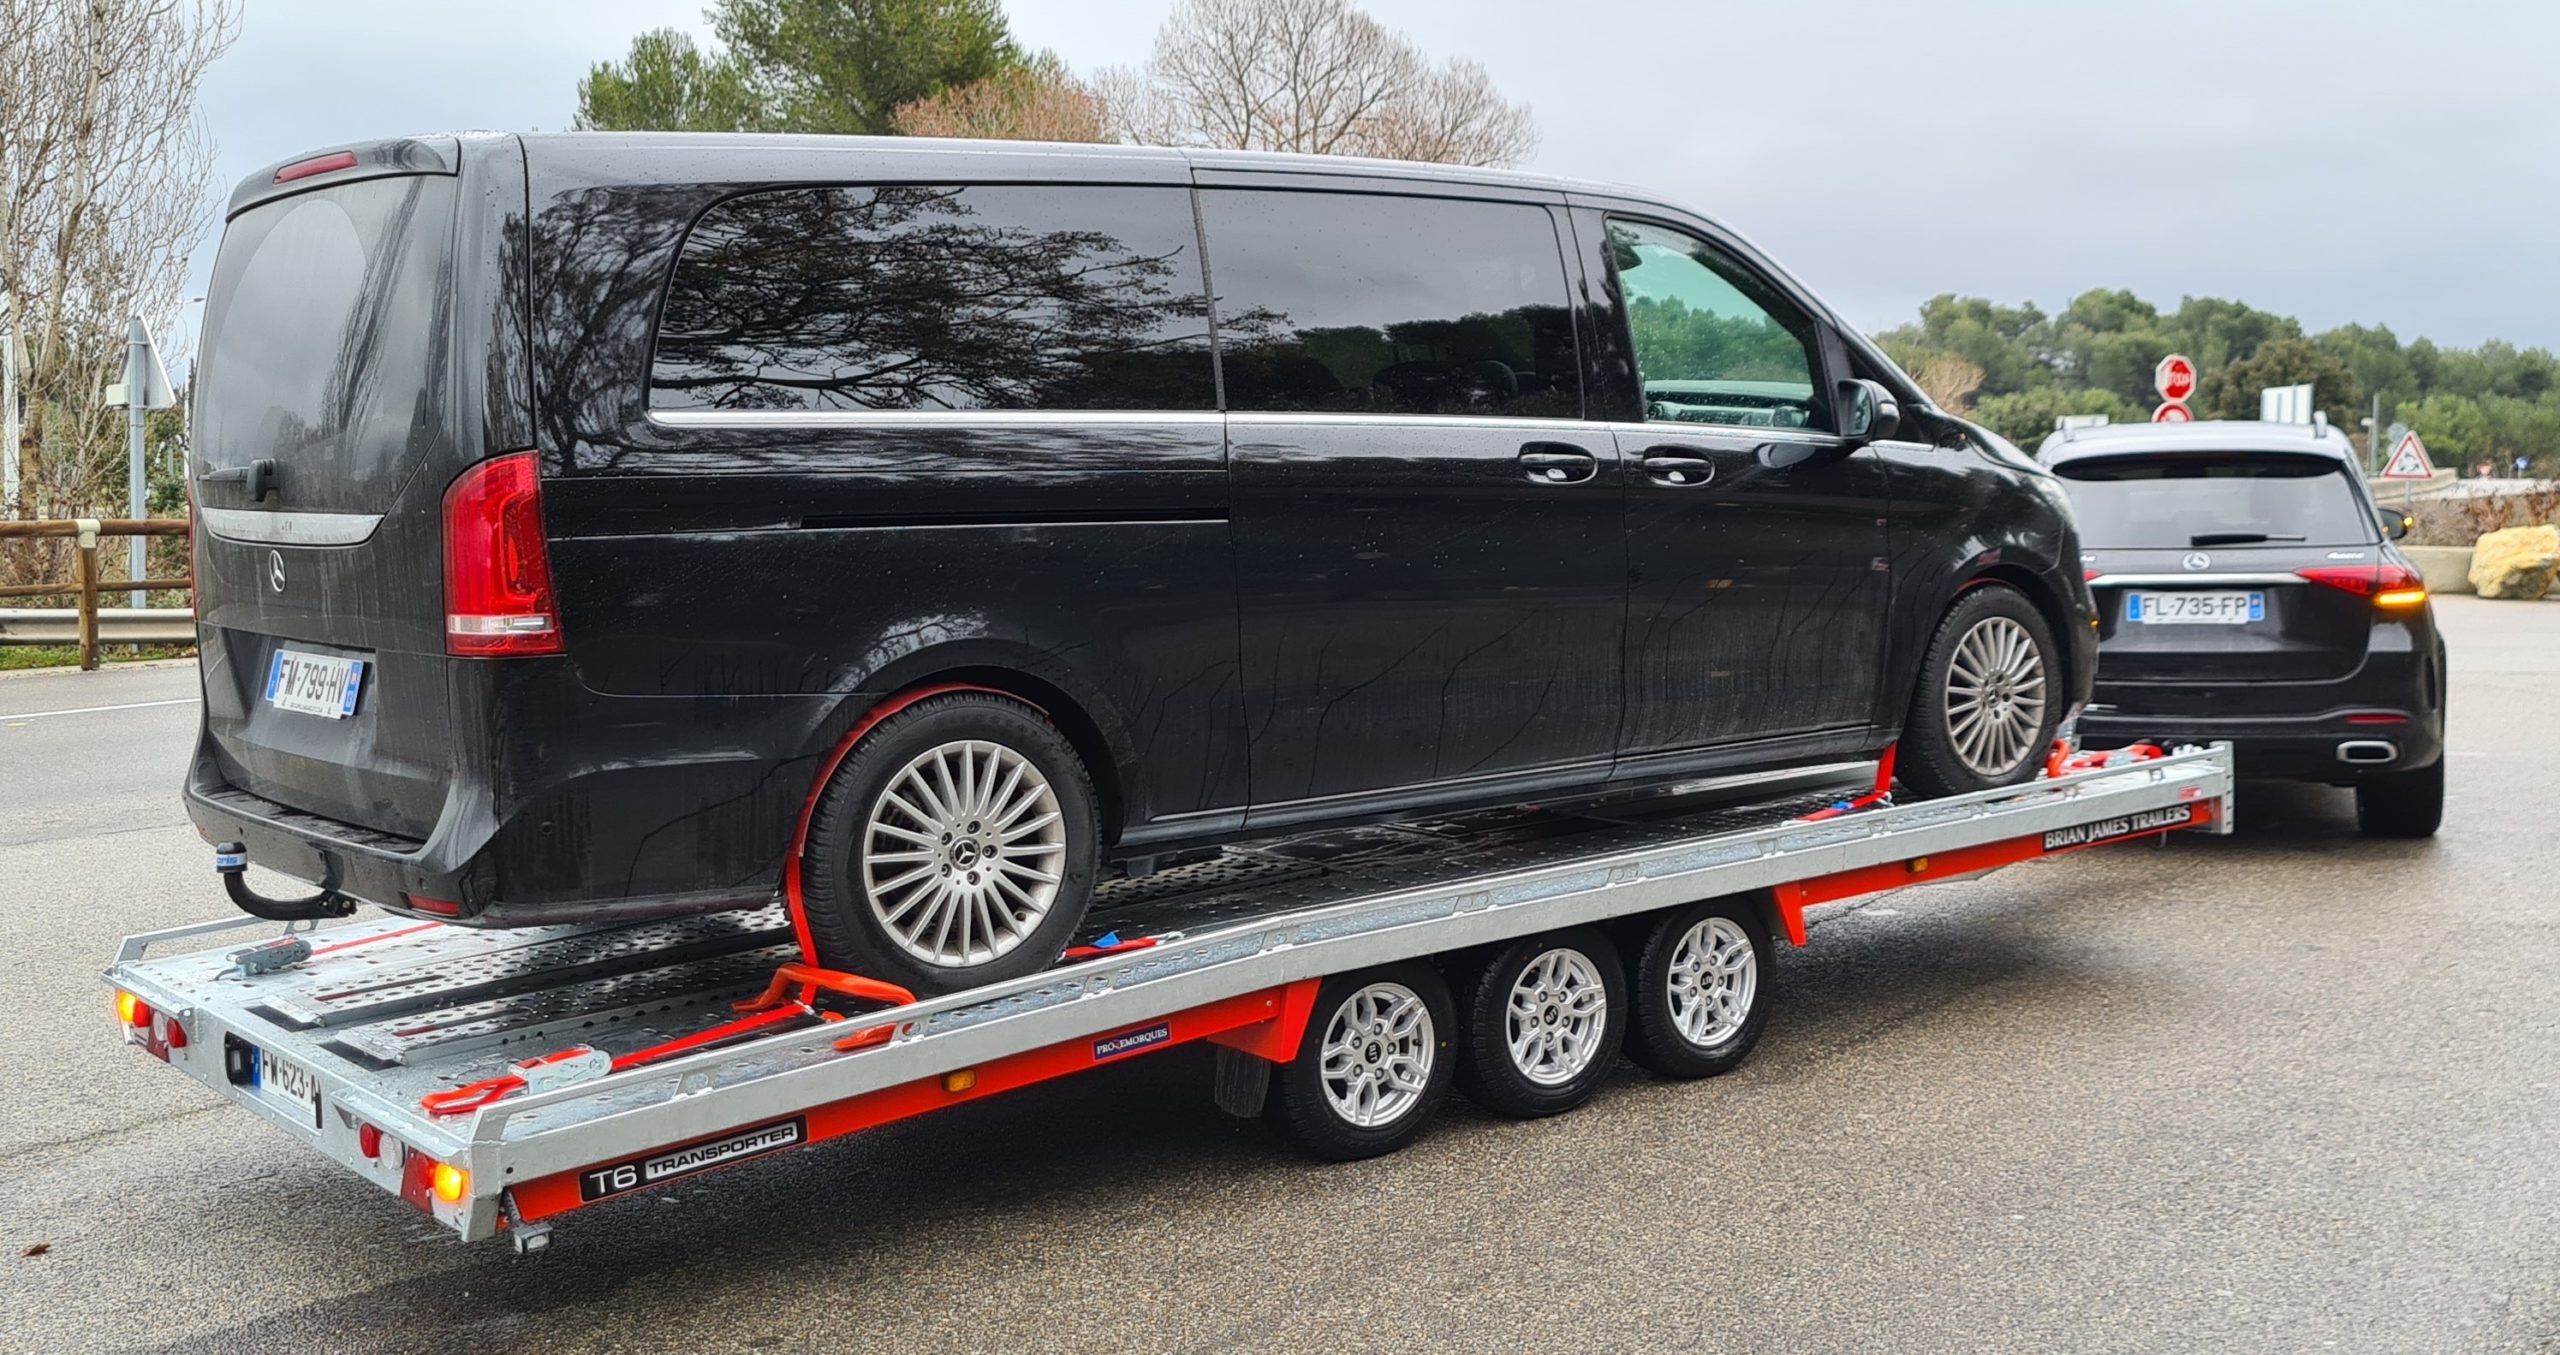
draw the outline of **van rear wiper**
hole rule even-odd
[[[2308,538],[2298,534],[2273,534],[2261,532],[2209,532],[2195,534],[2190,537],[2190,544],[2197,547],[2275,542],[2303,542]]]

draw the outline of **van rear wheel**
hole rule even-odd
[[[1055,962],[1084,916],[1095,875],[1098,820],[1091,780],[1070,744],[1036,709],[994,693],[963,692],[930,697],[890,716],[858,742],[821,791],[805,845],[801,902],[818,962],[931,994],[1018,977]]]

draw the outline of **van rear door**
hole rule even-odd
[[[392,142],[289,164],[242,187],[224,235],[207,300],[192,399],[191,485],[198,522],[196,560],[207,752],[224,782],[289,809],[412,839],[428,835],[452,778],[441,569],[440,495],[459,469],[485,456],[490,392],[487,377],[495,251],[478,248],[494,196],[464,174],[466,142]],[[521,149],[506,137],[467,142],[472,153],[503,162],[521,211]]]

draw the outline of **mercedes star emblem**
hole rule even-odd
[[[2192,552],[2183,557],[2183,567],[2189,570],[2203,570],[2211,567],[2211,558],[2209,554],[2202,552]]]
[[[273,591],[280,594],[284,591],[286,582],[283,561],[280,551],[271,550],[269,563],[268,580]]]

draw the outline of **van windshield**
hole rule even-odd
[[[2340,463],[2330,458],[2272,454],[2183,454],[2157,457],[2109,457],[2067,461],[2055,467],[2066,488],[2085,545],[2099,550],[2257,544],[2363,545],[2377,540],[2378,531]]]
[[[431,437],[419,421],[441,417],[437,400],[444,391],[456,179],[442,175],[406,175],[371,179],[279,199],[242,212],[226,228],[208,295],[193,397],[196,449],[204,469],[228,468],[271,457],[279,462],[279,493],[257,506],[235,486],[204,486],[199,499],[214,506],[383,511]]]

